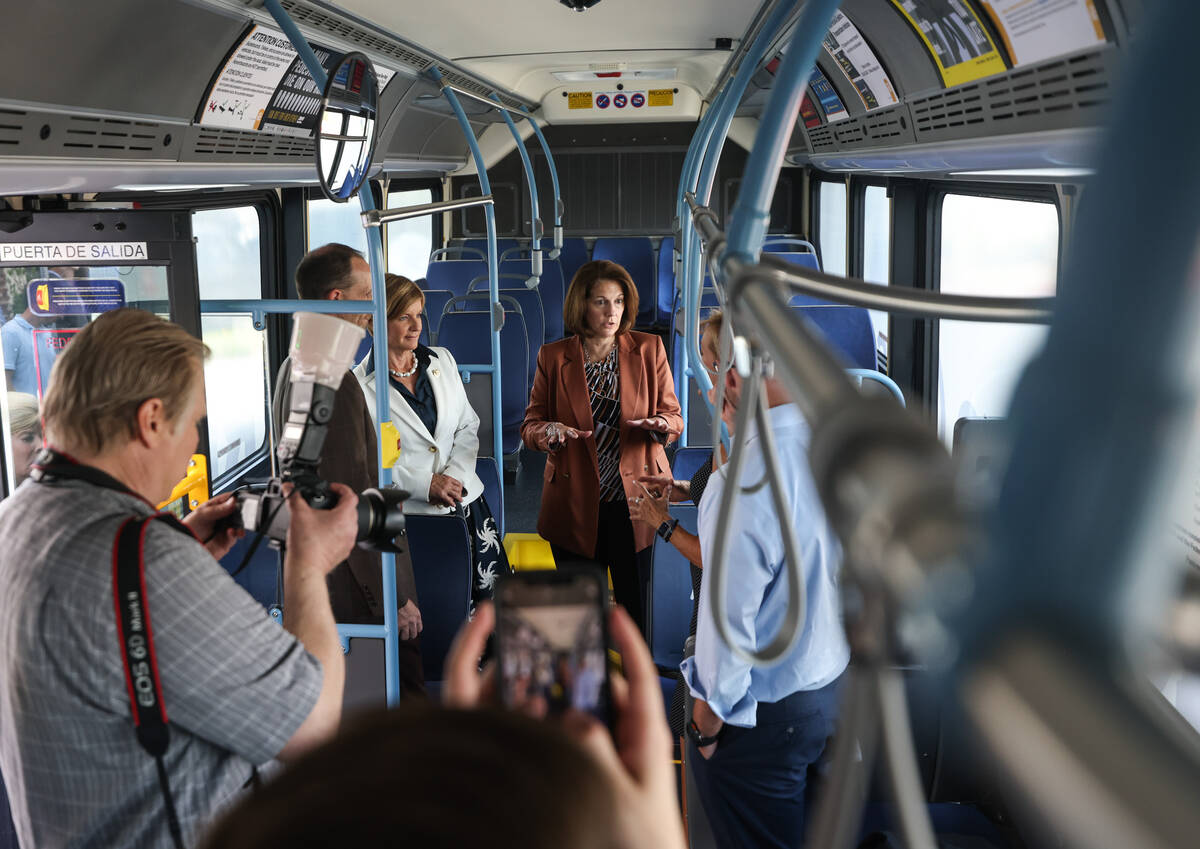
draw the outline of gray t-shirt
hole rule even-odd
[[[152,515],[152,507],[139,498],[79,481],[28,482],[0,505],[0,765],[23,847],[171,847],[155,761],[137,745],[120,652],[112,585],[112,547],[119,524],[127,517]],[[314,707],[322,684],[322,667],[292,635],[274,623],[197,541],[159,521],[147,532],[144,554],[147,605],[171,737],[165,760],[185,840],[191,846],[219,808],[239,792],[256,766],[273,760]]]

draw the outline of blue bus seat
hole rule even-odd
[[[528,374],[529,385],[531,386],[536,370],[536,361],[537,353],[544,340],[544,310],[539,289],[530,289],[525,286],[526,276],[512,274],[500,274],[498,278],[499,287],[498,291],[501,296],[511,298],[519,304],[528,335],[527,342],[527,355],[525,363]],[[471,282],[471,292],[487,292],[490,280],[485,276]]]
[[[502,408],[502,449],[505,454],[515,454],[520,449],[520,427],[528,401],[529,393],[527,369],[506,367],[506,363],[526,363],[528,359],[528,335],[519,305],[506,295],[501,295],[501,302],[504,306],[504,324],[500,331],[501,365],[500,385]],[[471,311],[457,311],[457,298],[448,303],[437,330],[438,344],[449,349],[459,363],[463,365],[487,364],[491,362],[491,335],[490,314],[487,310]],[[481,292],[467,298],[486,302],[489,293]],[[485,413],[476,408],[476,412],[483,418]]]
[[[648,605],[648,641],[656,665],[665,668],[677,668],[683,659],[684,644],[689,634],[693,600],[690,565],[673,545],[656,538],[653,545]],[[679,527],[695,534],[697,530],[697,508],[692,503],[671,505],[670,511],[672,516],[679,519]]]
[[[506,532],[505,514],[503,500],[501,495],[499,466],[495,458],[481,456],[476,459],[475,472],[484,484],[483,496],[486,500],[489,508],[498,523],[500,539],[503,540]]]
[[[812,321],[832,348],[845,359],[848,367],[875,370],[877,366],[874,333],[869,313],[865,308],[845,305],[797,302],[793,297],[792,309]]]
[[[782,234],[772,234],[765,237],[762,252],[773,254],[807,252],[815,255],[817,251],[812,242],[801,237]]]
[[[423,316],[423,323],[420,341],[426,345],[437,345],[436,327],[445,306],[455,295],[452,291],[441,289],[425,290],[425,306]]]
[[[545,328],[544,342],[556,341],[564,336],[562,315],[565,292],[562,267],[558,260],[543,259],[543,268],[537,289],[541,295]],[[500,265],[498,273],[523,275],[527,279],[531,274],[531,267],[529,258],[506,259]]]
[[[425,679],[429,681],[442,681],[444,661],[458,629],[467,620],[470,610],[472,575],[472,560],[468,528],[464,519],[456,514],[444,515],[407,515],[405,532],[411,557],[423,627],[419,638]]]
[[[442,289],[451,291],[456,295],[463,295],[467,293],[469,284],[476,277],[489,274],[486,261],[468,259],[470,260],[441,260],[430,263],[426,273],[428,289]]]
[[[709,462],[711,449],[707,447],[681,447],[676,450],[672,463],[672,477],[677,480],[690,481],[701,465]]]
[[[669,326],[676,300],[675,285],[674,256],[674,236],[668,235],[663,238],[658,248],[656,290],[656,312],[655,323],[664,326]]]
[[[633,279],[639,295],[639,308],[635,323],[639,327],[648,327],[654,325],[656,318],[656,271],[652,244],[648,237],[605,237],[597,239],[593,247],[592,259],[616,262],[625,268]]]
[[[580,267],[591,259],[591,253],[587,244],[582,237],[565,237],[563,241],[563,247],[558,258],[562,269],[565,292]]]
[[[497,237],[497,261],[506,250],[520,247],[526,243],[525,240],[509,237]],[[487,253],[487,238],[467,238],[463,244],[464,247],[482,252],[482,256],[486,259]]]
[[[778,252],[774,254],[777,258],[785,260],[793,264],[813,270],[820,271],[820,265],[817,255],[813,253],[801,252]]]

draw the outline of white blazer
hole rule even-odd
[[[393,482],[413,495],[404,505],[404,513],[421,514],[449,514],[454,508],[431,504],[428,496],[433,474],[443,474],[461,481],[464,487],[464,503],[470,504],[483,493],[483,484],[475,471],[477,455],[479,418],[468,401],[455,360],[447,348],[433,347],[427,373],[437,405],[436,433],[431,434],[397,389],[388,384],[390,417],[400,435],[400,456],[393,469]],[[368,407],[374,417],[376,401],[376,379],[372,359],[369,355],[352,370],[362,387]]]

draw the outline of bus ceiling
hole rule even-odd
[[[118,190],[171,185],[219,186],[311,184],[313,90],[262,0],[166,0],[162,2],[49,0],[13,6],[6,16],[7,31],[20,34],[0,56],[0,193],[7,195]],[[353,49],[367,54],[380,78],[379,140],[373,164],[374,173],[470,173],[474,168],[459,126],[426,72],[436,66],[448,83],[471,95],[459,98],[490,165],[516,146],[497,109],[485,102],[495,94],[506,108],[528,110],[541,125],[695,122],[745,56],[745,47],[781,0],[745,4],[711,0],[662,0],[653,4],[608,0],[578,14],[553,0],[515,0],[505,5],[502,27],[472,0],[416,2],[286,0],[285,7],[320,56],[329,61]],[[789,163],[833,170],[1044,181],[1075,178],[1090,165],[1092,135],[1107,107],[1122,51],[1141,13],[1141,4],[1130,0],[1083,0],[1055,5],[1037,37],[1018,31],[999,3],[974,4],[965,19],[926,20],[893,0],[843,0],[819,55],[788,151]],[[791,32],[785,26],[754,73],[737,111],[731,139],[748,148]],[[518,122],[529,145],[529,123]],[[52,43],[55,61],[44,61]]]

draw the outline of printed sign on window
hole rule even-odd
[[[88,315],[121,308],[126,304],[124,284],[120,280],[89,278],[70,279],[64,278],[44,278],[29,282],[27,289],[28,303],[34,314],[44,317],[67,315]]]

